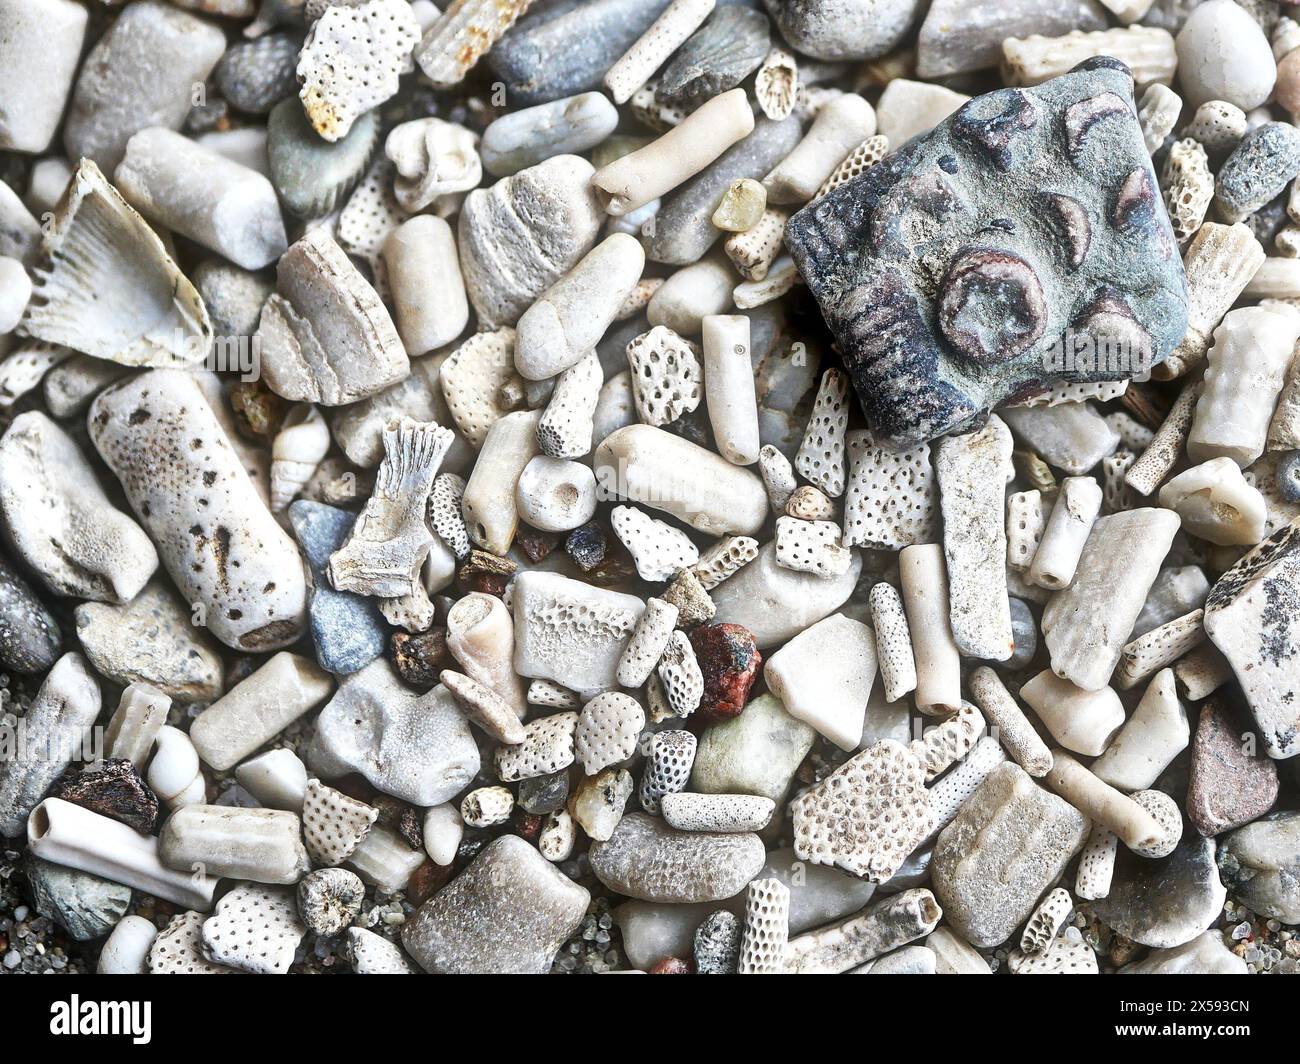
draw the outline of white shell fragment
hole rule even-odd
[[[452,432],[435,424],[420,424],[409,420],[391,425],[383,432],[385,455],[376,478],[375,490],[343,546],[329,560],[330,579],[336,589],[385,598],[395,598],[413,593],[421,566],[434,541],[426,521],[427,502],[440,464],[452,442]]]
[[[644,579],[653,582],[667,581],[683,569],[689,568],[699,560],[698,549],[685,533],[662,521],[652,518],[636,507],[618,506],[611,511],[610,518],[612,529],[632,555],[639,575]]]
[[[476,188],[482,179],[482,165],[478,150],[479,137],[465,127],[437,118],[422,118],[399,124],[391,130],[385,142],[385,154],[395,167],[394,195],[402,208],[411,213],[438,206],[444,198]]]
[[[213,330],[207,311],[194,286],[183,276],[157,235],[105,178],[93,161],[82,159],[42,238],[42,256],[47,265],[36,267],[33,297],[21,326],[30,336],[128,366],[168,367],[200,362],[207,356]]]

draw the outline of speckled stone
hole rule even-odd
[[[1188,818],[1202,836],[1214,836],[1253,821],[1271,809],[1278,797],[1279,781],[1276,763],[1259,749],[1258,738],[1238,721],[1226,705],[1212,698],[1202,706],[1199,724],[1191,744],[1189,781],[1185,806]]]
[[[766,855],[761,838],[751,833],[680,832],[660,820],[638,812],[625,815],[608,841],[593,844],[589,853],[592,871],[603,884],[621,895],[653,902],[684,903],[721,900],[736,895],[762,870]]]
[[[35,673],[48,669],[60,655],[62,644],[62,635],[58,624],[28,584],[4,559],[0,557],[0,669],[22,673]]]
[[[514,835],[505,835],[488,844],[462,873],[420,907],[402,929],[402,942],[408,952],[427,972],[435,974],[546,974],[556,952],[582,921],[590,900],[589,892],[565,876],[528,843]]]
[[[124,915],[131,901],[131,888],[84,872],[54,864],[29,854],[23,865],[34,907],[39,913],[55,921],[77,941],[88,941],[106,936]]]
[[[1300,172],[1300,129],[1288,123],[1267,122],[1250,132],[1224,162],[1216,177],[1216,204],[1224,220],[1230,222],[1242,220],[1263,208],[1278,196]]]
[[[192,614],[166,582],[159,578],[152,582],[130,602],[121,606],[102,603],[83,603],[75,612],[76,633],[88,658],[98,673],[123,687],[136,682],[151,685],[178,703],[212,702],[222,691],[222,662],[203,630],[192,623]]]
[[[1143,945],[1166,948],[1184,944],[1206,929],[1219,915],[1226,897],[1226,890],[1219,876],[1215,859],[1215,841],[1188,833],[1170,857],[1154,860],[1136,855],[1123,846],[1119,848],[1109,896],[1094,902],[1096,915],[1115,931]]]
[[[298,500],[289,506],[289,517],[296,537],[309,569],[308,601],[309,623],[318,663],[327,671],[341,675],[355,673],[383,653],[387,629],[374,599],[332,588],[327,573],[330,556],[343,546],[356,519],[356,514],[307,500]]]
[[[1095,58],[1075,71],[1032,88],[1001,90],[975,98],[929,133],[795,215],[786,227],[786,243],[839,343],[872,428],[896,446],[908,446],[975,423],[1006,398],[1040,393],[1049,382],[1131,377],[1131,369],[1064,356],[1063,336],[1104,328],[1162,361],[1187,329],[1187,281],[1136,115],[1131,76],[1113,60]]]
[[[1290,924],[1300,924],[1300,811],[1286,811],[1272,814],[1236,830],[1221,840],[1218,856],[1220,875],[1234,896],[1256,913]]]
[[[1032,912],[1037,902],[1085,843],[1090,827],[1088,819],[1062,799],[1038,786],[1020,766],[1007,762],[994,769],[938,837],[930,867],[934,890],[948,923],[976,948],[990,948],[1005,942]]]
[[[704,691],[697,711],[701,719],[714,721],[726,719],[739,715],[747,704],[749,692],[763,659],[750,632],[740,624],[702,624],[690,632],[689,638],[704,679]]]

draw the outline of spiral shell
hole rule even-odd
[[[271,507],[273,512],[282,512],[311,477],[328,451],[330,440],[328,428],[320,412],[311,404],[304,404],[290,413],[272,445],[271,486]]]

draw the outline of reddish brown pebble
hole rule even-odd
[[[457,575],[457,584],[465,594],[476,592],[502,597],[507,586],[517,570],[516,564],[508,559],[500,557],[478,549],[473,549]]]
[[[65,777],[54,787],[53,796],[126,824],[141,834],[150,835],[156,827],[159,814],[158,799],[142,778],[131,761],[123,759],[105,759],[97,769],[84,769],[79,773]]]
[[[545,818],[537,815],[528,813],[517,807],[512,817],[515,832],[523,838],[534,843],[540,834]]]
[[[1226,706],[1214,699],[1204,705],[1191,749],[1190,776],[1186,805],[1188,817],[1202,836],[1211,837],[1254,820],[1270,810],[1278,797],[1279,783],[1275,762],[1263,754],[1257,734],[1240,724]]]
[[[292,404],[272,391],[261,381],[237,381],[231,385],[228,395],[235,417],[235,423],[241,434],[254,440],[269,443],[279,430]]]
[[[660,961],[648,970],[648,974],[695,974],[694,962],[674,957],[669,957]]]
[[[729,719],[740,714],[747,703],[750,690],[762,661],[762,656],[750,631],[742,625],[730,623],[700,625],[691,631],[689,637],[704,678],[704,693],[697,712],[712,720]]]
[[[430,860],[425,860],[413,873],[405,888],[406,898],[412,904],[418,906],[442,889],[453,876],[454,868],[450,865],[441,867]]]
[[[559,544],[561,538],[556,534],[537,530],[522,525],[516,536],[516,543],[524,555],[534,564],[539,563],[549,556]]]

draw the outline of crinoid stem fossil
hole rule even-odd
[[[158,840],[158,856],[167,867],[180,871],[191,870],[199,865],[209,875],[273,884],[295,884],[311,866],[302,839],[302,825],[298,815],[289,811],[202,805],[189,805],[173,813],[164,824]]]
[[[166,722],[172,699],[147,683],[137,682],[126,687],[104,734],[105,756],[129,760],[139,768],[143,768],[147,762],[160,729]]]
[[[1029,582],[1053,591],[1067,587],[1072,583],[1084,545],[1100,512],[1103,491],[1092,477],[1067,477],[1062,481],[1060,489],[1027,573]]]
[[[599,201],[609,215],[622,216],[667,193],[703,170],[733,145],[751,133],[754,128],[754,117],[744,89],[733,89],[714,97],[652,143],[612,162],[595,173],[592,179]]]
[[[603,78],[603,84],[610,92],[616,104],[623,105],[640,89],[659,68],[705,21],[715,8],[717,0],[672,0],[655,21],[609,69]]]
[[[919,710],[930,715],[946,715],[958,711],[962,705],[960,656],[949,622],[948,581],[942,547],[937,544],[919,544],[904,548],[899,555],[900,586],[911,637],[917,678],[915,701]]]
[[[159,860],[157,839],[137,832],[127,825],[57,798],[49,798],[35,808],[27,821],[28,850],[37,857],[111,880],[174,903],[187,909],[206,911],[211,908],[218,879],[200,867],[175,870],[164,866]]]
[[[1086,690],[1104,689],[1120,660],[1124,646],[1181,523],[1178,515],[1166,509],[1141,508],[1099,518],[1085,545],[1073,585],[1055,594],[1044,609],[1041,627],[1055,674]]]
[[[975,704],[980,708],[1002,745],[1016,762],[1031,776],[1042,777],[1051,769],[1053,762],[1051,751],[1039,736],[1032,724],[1011,695],[996,672],[988,666],[981,666],[972,673],[968,682]]]
[[[668,513],[701,532],[716,535],[731,533],[753,535],[764,525],[769,503],[761,481],[755,474],[698,445],[662,429],[647,425],[629,425],[608,435],[595,450],[593,465],[601,498],[629,500]]]
[[[1201,380],[1193,380],[1186,384],[1143,453],[1130,467],[1125,475],[1124,480],[1128,487],[1144,496],[1152,495],[1181,457],[1190,428],[1194,412],[1203,387]]]
[[[1109,829],[1132,850],[1137,851],[1157,845],[1167,834],[1166,830],[1142,805],[1104,782],[1067,753],[1058,749],[1053,751],[1054,765],[1045,778],[1046,785],[1098,825]]]
[[[703,319],[703,364],[705,383],[705,395],[710,421],[719,452],[733,464],[744,466],[757,462],[761,444],[758,413],[750,351],[750,319],[743,315],[710,315]]]
[[[1287,305],[1242,308],[1228,313],[1215,331],[1202,391],[1194,411],[1186,445],[1189,458],[1197,463],[1226,456],[1245,469],[1264,453],[1270,421],[1300,334],[1300,312]]]
[[[488,431],[462,496],[462,512],[469,535],[475,544],[494,554],[505,556],[513,541],[519,524],[516,488],[523,470],[539,452],[537,431],[543,412],[533,410],[510,413],[498,419]]]
[[[329,558],[329,576],[336,589],[384,598],[395,598],[413,593],[421,566],[434,541],[426,520],[427,503],[437,471],[454,438],[453,432],[434,423],[419,423],[409,419],[390,423],[383,432],[385,455],[377,474],[375,488],[345,544]]]
[[[401,224],[388,235],[383,247],[383,257],[392,294],[398,332],[409,356],[416,356],[451,343],[464,331],[469,319],[469,307],[454,235],[446,220],[430,215],[418,215]]]
[[[846,93],[832,100],[820,109],[808,132],[793,151],[764,178],[763,182],[768,194],[768,202],[776,204],[804,203],[812,199],[837,166],[861,143],[876,133],[876,114],[870,103],[860,96],[852,93]]]
[[[333,679],[312,660],[289,652],[280,652],[218,699],[194,720],[189,734],[203,760],[219,771],[225,771],[271,740],[295,720],[323,703],[334,690]]]

